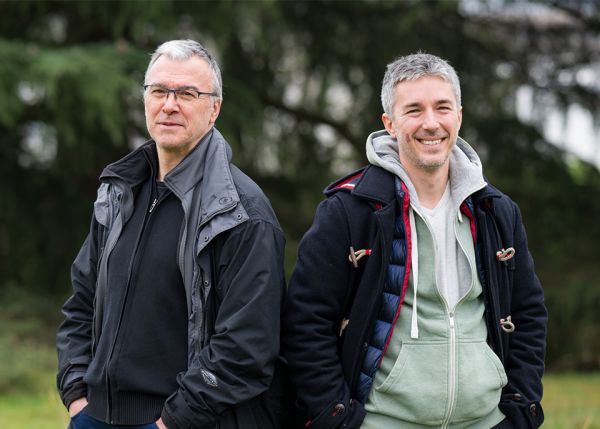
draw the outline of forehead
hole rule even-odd
[[[155,84],[159,83],[168,86],[195,86],[201,88],[212,83],[212,71],[208,63],[199,57],[195,56],[185,60],[173,60],[163,55],[153,64],[148,73],[147,84]]]
[[[395,86],[394,91],[395,105],[419,104],[438,103],[444,101],[450,101],[456,104],[457,102],[451,83],[437,76],[424,76],[414,80],[402,81]]]

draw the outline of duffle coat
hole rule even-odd
[[[392,243],[395,217],[402,214],[396,212],[395,176],[380,167],[370,165],[338,181],[326,189],[326,199],[320,203],[313,224],[301,242],[298,262],[291,278],[284,312],[283,345],[300,405],[304,408],[306,428],[359,428],[365,415],[364,405],[355,399],[359,375],[381,304],[383,290]],[[541,405],[547,314],[543,301],[543,291],[535,272],[519,210],[512,200],[492,186],[488,185],[464,201],[473,211],[472,221],[478,270],[483,290],[488,342],[503,364],[508,378],[499,406],[513,428],[538,428],[544,420]],[[370,253],[359,261],[356,268],[349,260],[350,246],[353,250],[368,249]],[[514,247],[514,257],[504,261],[497,258],[497,252]],[[509,316],[515,327],[514,332],[507,332],[500,326]]]

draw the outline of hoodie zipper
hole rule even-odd
[[[454,413],[454,409],[456,404],[456,375],[457,371],[456,354],[456,332],[454,314],[452,311],[448,312],[448,317],[450,329],[450,345],[449,368],[449,383],[450,387],[448,403],[448,409],[441,428],[445,429],[449,426],[451,418]]]
[[[450,344],[450,351],[448,359],[448,380],[449,386],[447,406],[448,405],[446,414],[442,422],[441,429],[446,429],[449,425],[451,419],[454,413],[454,409],[456,404],[456,396],[457,384],[456,380],[457,376],[456,337],[455,315],[454,311],[450,310],[449,306],[447,301],[439,289],[436,276],[434,275],[436,290],[444,306],[448,319],[450,336],[449,340]],[[432,239],[434,247],[434,267],[437,267],[438,244],[432,231],[432,227],[424,216],[413,208],[425,224]]]
[[[449,387],[448,391],[447,412],[442,422],[441,429],[447,429],[449,426],[456,407],[457,395],[457,337],[455,318],[455,309],[468,294],[470,290],[462,296],[455,305],[453,310],[450,309],[447,300],[439,290],[436,277],[435,281],[437,293],[444,305],[448,319],[450,337],[449,339],[450,351],[448,359],[448,379]],[[432,232],[432,228],[426,218],[419,213],[418,210],[414,210],[421,218],[427,227],[432,239],[434,246],[434,267],[436,267],[438,250],[438,244]],[[461,242],[456,235],[456,228],[455,231],[455,237],[461,248],[466,257],[466,253]],[[467,257],[472,273],[473,269],[470,261]]]
[[[455,305],[454,311],[450,311],[446,302],[443,298],[448,312],[450,331],[450,359],[449,357],[450,369],[449,380],[450,388],[448,404],[448,411],[441,427],[442,429],[446,429],[450,424],[451,419],[454,413],[456,404],[457,376],[457,353],[456,349],[457,343],[456,338],[455,311],[458,306],[469,294],[473,288],[474,280],[473,276],[477,274],[477,269],[473,267],[472,262],[468,257],[462,242],[456,234],[456,224],[454,230],[456,240],[459,244],[461,250],[468,261],[471,272],[471,284],[469,288],[458,301]]]

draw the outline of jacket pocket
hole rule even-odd
[[[458,355],[457,388],[457,398],[453,422],[458,422],[474,420],[489,415],[500,403],[501,391],[507,382],[507,376],[499,359],[487,344],[483,342],[459,342]]]
[[[389,374],[379,386],[375,386],[369,398],[370,405],[367,409],[375,407],[376,411],[396,419],[426,425],[440,425],[444,418],[448,399],[448,370],[449,348],[447,343],[420,341],[415,343],[405,342],[395,363]]]

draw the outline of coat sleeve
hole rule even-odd
[[[268,388],[272,378],[275,361],[279,353],[280,321],[280,311],[285,285],[283,268],[284,240],[280,229],[268,222],[260,220],[250,220],[225,233],[223,237],[214,240],[223,240],[215,246],[220,248],[215,254],[217,272],[212,274],[216,281],[215,287],[221,302],[216,315],[214,331],[206,347],[201,350],[188,370],[178,376],[179,389],[167,399],[162,414],[162,419],[170,429],[197,428],[214,428],[220,416],[236,406],[258,396]]]
[[[508,335],[508,357],[505,362],[508,383],[503,392],[500,408],[515,428],[538,428],[544,420],[543,412],[540,402],[542,395],[542,377],[544,370],[544,359],[546,344],[547,311],[544,302],[543,291],[539,280],[535,273],[533,259],[528,248],[526,234],[518,207],[513,202],[514,244],[515,251],[512,294],[510,304],[510,314],[516,330]]]
[[[344,377],[338,350],[338,338],[341,317],[350,279],[348,258],[350,242],[347,218],[340,197],[335,195],[320,203],[312,225],[302,240],[299,248],[297,264],[291,277],[285,306],[282,331],[283,352],[288,362],[291,376],[301,407],[305,409],[306,427],[317,428],[358,428],[364,418],[364,408],[358,401],[352,400],[349,387]]]
[[[62,401],[67,408],[73,400],[87,395],[87,387],[82,379],[91,360],[91,353],[93,314],[93,304],[97,272],[98,242],[97,233],[99,226],[94,217],[88,235],[71,267],[71,279],[73,293],[63,306],[62,311],[65,317],[57,332],[57,345],[59,368],[57,378],[57,385]]]

